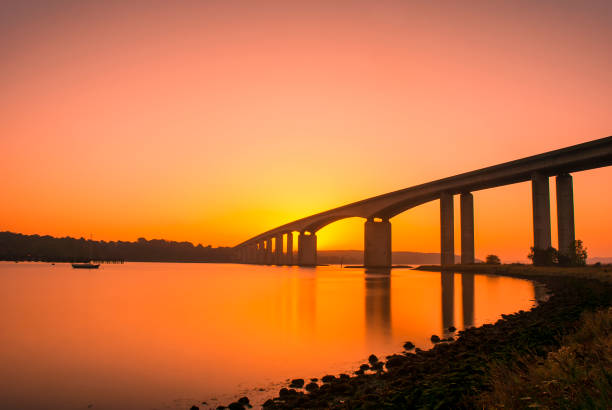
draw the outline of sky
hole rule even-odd
[[[612,2],[604,1],[469,1],[465,2],[355,1],[130,1],[0,1],[0,174],[3,180],[0,207],[0,230],[110,240],[167,239],[229,247],[284,223],[354,201],[468,171],[611,135]],[[474,192],[476,257],[494,253],[507,261],[524,260],[533,241],[530,184],[526,183]],[[574,174],[576,237],[583,240],[591,256],[612,256],[610,212],[612,208],[611,167]],[[435,201],[407,211],[393,218],[393,250],[439,252],[439,204]],[[331,224],[318,232],[319,249],[363,249],[363,219],[352,218]],[[554,182],[551,178],[553,240],[556,244]],[[456,204],[456,248],[459,252],[458,200]]]

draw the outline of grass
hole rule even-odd
[[[565,336],[559,349],[551,352],[543,360],[531,355],[518,355],[511,366],[508,362],[492,364],[490,370],[493,390],[480,396],[478,407],[487,408],[519,409],[530,408],[553,409],[603,409],[612,407],[612,308],[600,311],[583,313],[580,326],[576,332]]]

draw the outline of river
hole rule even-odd
[[[496,321],[501,314],[530,309],[535,303],[535,284],[525,280],[489,275],[429,272],[398,268],[389,273],[366,273],[364,269],[350,269],[333,266],[309,268],[227,264],[152,263],[103,264],[99,270],[73,270],[69,264],[0,262],[0,407],[10,409],[188,409],[193,405],[216,408],[246,394],[255,405],[276,394],[292,378],[309,378],[354,371],[373,353],[381,357],[399,351],[407,340],[424,349],[431,347],[430,336],[447,334],[448,327],[463,328]]]

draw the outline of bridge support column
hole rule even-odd
[[[454,217],[453,194],[442,193],[440,197],[440,217],[441,239],[441,265],[450,265],[455,263],[454,246]]]
[[[573,183],[572,176],[568,174],[563,174],[556,177],[557,214],[558,232],[558,248],[559,254],[568,256],[575,240],[574,210],[573,191]]]
[[[257,249],[257,263],[260,264],[265,264],[265,243],[266,242],[262,241],[257,244],[258,248]]]
[[[276,266],[277,265],[282,265],[284,264],[283,257],[283,236],[282,234],[275,236],[275,257],[274,257]]]
[[[300,232],[298,239],[298,262],[300,266],[317,266],[317,238],[314,233],[310,233],[310,235],[306,235],[305,232]]]
[[[372,219],[368,219],[365,223],[364,230],[364,266],[367,268],[387,268],[391,267],[392,263],[391,234],[391,223],[387,220],[377,222]]]
[[[269,238],[265,240],[265,264],[269,265],[272,264],[273,257],[272,252],[272,238]]]
[[[538,255],[548,250],[551,246],[551,233],[550,210],[549,179],[546,175],[539,173],[532,174],[532,195],[533,217],[534,249],[535,247],[534,258],[534,264],[540,264]]]
[[[289,265],[293,265],[293,232],[288,232],[287,235],[287,245],[286,264]]]
[[[475,260],[474,233],[474,219],[473,196],[471,193],[463,193],[460,195],[461,233],[461,264],[473,264]]]

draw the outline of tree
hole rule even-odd
[[[575,240],[570,245],[567,254],[562,254],[560,253],[558,258],[560,265],[569,266],[582,266],[586,265],[587,254],[587,250],[583,246],[583,242],[580,240]]]
[[[528,257],[532,261],[534,265],[539,266],[550,266],[556,264],[558,261],[558,253],[556,249],[550,246],[548,249],[537,249],[534,247],[530,247],[531,251]]]
[[[501,264],[501,260],[500,259],[497,255],[492,254],[486,256],[486,264],[494,264],[496,265]]]

